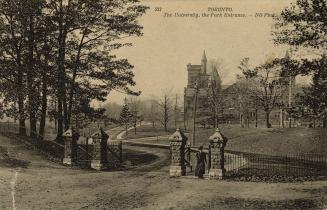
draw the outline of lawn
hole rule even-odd
[[[295,155],[311,153],[318,154],[327,154],[327,130],[319,128],[269,128],[271,129],[263,128],[241,128],[237,125],[233,125],[231,126],[221,126],[221,132],[228,138],[228,142],[226,148],[228,150],[274,155]],[[196,133],[196,146],[204,145],[206,148],[208,145],[208,138],[214,133],[215,129],[209,129],[197,128]],[[139,138],[144,137],[169,134],[173,134],[174,130],[167,133],[160,131],[156,131],[149,127],[140,127],[137,135]],[[139,141],[143,142],[163,144],[169,144],[168,138],[160,137],[148,140],[144,139]],[[189,137],[189,141],[191,141],[190,132],[185,135]]]
[[[167,132],[161,127],[154,127],[151,125],[143,125],[141,126],[136,128],[136,133],[135,135],[134,129],[128,131],[127,139],[134,139],[139,138],[152,137],[169,135],[175,132],[175,129],[173,128],[169,128],[167,131]],[[126,135],[123,135],[123,138],[126,138]]]
[[[241,128],[237,126],[230,127],[222,127],[221,130],[224,135],[229,139],[227,144],[226,149],[247,152],[273,155],[304,154],[309,153],[322,154],[326,154],[327,150],[327,131],[322,129],[304,128],[269,128],[271,129],[263,128]],[[213,132],[213,130],[208,129],[206,130],[199,130],[196,140],[197,145],[208,145],[208,138]]]

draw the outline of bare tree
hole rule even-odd
[[[141,119],[140,110],[140,102],[136,96],[135,97],[131,97],[130,100],[130,106],[129,104],[130,108],[131,116],[131,120],[133,124],[134,130],[135,135],[137,131],[137,122]]]
[[[170,121],[172,116],[171,111],[172,113],[173,106],[172,99],[170,98],[168,93],[165,93],[162,97],[162,98],[156,101],[156,103],[158,106],[158,111],[157,120],[161,123],[164,128],[165,132],[169,131],[168,130],[168,124]]]
[[[155,127],[155,123],[157,119],[157,108],[156,103],[157,102],[153,101],[151,103],[150,109],[148,113],[147,117],[152,124],[153,129]]]
[[[246,90],[255,100],[260,107],[262,107],[265,112],[266,118],[266,125],[269,129],[271,126],[269,119],[270,111],[277,106],[286,86],[285,83],[285,78],[280,77],[280,69],[276,63],[274,62],[275,58],[269,58],[265,63],[254,68],[253,69],[249,68],[241,68],[244,67],[243,59],[239,68],[242,70],[243,74],[248,81]],[[248,57],[246,62],[248,64]]]
[[[215,60],[211,60],[209,63],[210,74],[211,74],[210,80],[208,84],[209,86],[208,93],[208,97],[209,101],[208,105],[213,114],[214,123],[214,127],[217,127],[219,123],[219,114],[223,114],[223,99],[221,83],[222,84],[221,78],[218,72],[218,70],[223,71],[221,70],[225,68],[223,64],[223,60],[219,59]]]

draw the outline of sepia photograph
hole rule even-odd
[[[95,0],[0,0],[0,210],[85,210],[124,209],[166,210],[327,210],[327,0]]]

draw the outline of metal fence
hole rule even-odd
[[[226,151],[225,158],[225,166],[227,173],[227,177],[253,176],[260,177],[271,177],[275,176],[286,177],[295,177],[318,176],[327,176],[327,155],[310,154],[288,155],[282,156],[278,156],[259,154],[247,153],[231,151]]]
[[[94,159],[94,145],[90,144],[78,144],[77,147],[76,155],[75,164],[83,168],[89,168],[92,160]],[[122,144],[116,144],[112,142],[109,142],[107,152],[107,157],[106,166],[110,168],[115,168],[121,165],[124,160],[123,157],[124,157],[123,153]]]
[[[267,179],[281,177],[289,178],[312,177],[327,176],[327,155],[311,154],[285,155],[286,156],[269,155],[249,153],[226,150],[225,153],[225,160],[226,178],[248,177],[267,178]],[[187,175],[194,175],[194,171],[196,164],[195,150],[191,150],[190,155],[190,162],[191,167],[187,167]],[[208,173],[211,162],[207,151],[206,175]]]

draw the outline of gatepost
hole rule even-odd
[[[171,155],[171,159],[170,172],[169,170],[170,176],[174,177],[185,176],[186,174],[186,168],[184,156],[185,154],[185,149],[187,138],[180,130],[181,129],[177,129],[176,132],[169,137],[170,143]]]
[[[227,142],[227,138],[222,135],[219,129],[218,127],[213,135],[209,137],[209,141],[210,147],[209,146],[210,152],[209,150],[210,158],[211,162],[209,172],[209,178],[212,179],[223,179],[225,175],[224,160],[224,148]]]
[[[91,136],[91,137],[93,144],[93,157],[91,163],[91,168],[97,170],[102,170],[104,167],[104,162],[102,158],[103,157],[102,153],[101,142],[101,133],[99,132],[96,133]]]
[[[66,132],[63,133],[64,141],[64,153],[63,164],[68,165],[72,165],[72,163],[76,160],[77,148],[77,143],[78,137],[73,130],[69,128]]]

